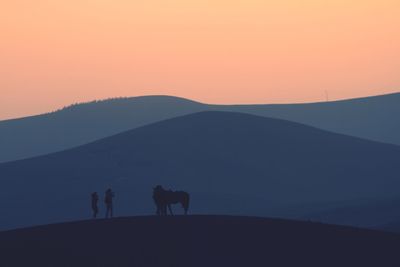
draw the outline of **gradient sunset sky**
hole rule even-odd
[[[0,5],[0,120],[50,111],[71,103],[111,97],[156,94],[174,95],[210,103],[279,103],[324,101],[326,89],[331,100],[395,92],[400,90],[400,0],[239,0],[186,1],[176,0],[46,0],[3,0]]]

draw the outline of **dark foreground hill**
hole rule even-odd
[[[389,224],[382,225],[375,227],[375,229],[383,231],[393,232],[394,233],[399,233],[400,235],[400,222],[398,221],[394,221],[396,222],[387,223]]]
[[[392,145],[378,143],[332,133],[292,122],[238,113],[220,112],[202,112],[160,122],[133,130],[80,147],[66,151],[32,159],[0,164],[0,209],[2,216],[0,223],[2,229],[86,218],[90,215],[90,193],[97,190],[102,197],[104,190],[111,186],[117,195],[115,207],[117,215],[154,214],[155,210],[152,198],[152,188],[158,184],[177,190],[187,190],[192,196],[190,211],[195,213],[275,216],[292,216],[312,213],[315,207],[326,209],[325,203],[351,204],[358,199],[372,198],[376,200],[398,196],[400,192],[400,147]],[[105,213],[101,204],[101,216]],[[383,219],[378,224],[387,222]]]
[[[398,251],[400,244],[400,236],[395,234],[320,224],[246,217],[198,216],[179,217],[148,217],[121,218],[110,220],[90,221],[44,226],[0,233],[1,266],[13,267],[39,266],[44,267],[64,266],[85,267],[130,267],[134,266],[147,267],[219,267],[223,266],[236,267],[250,266],[255,267],[275,266],[284,267],[302,266],[313,267],[378,267],[394,267],[400,265],[400,255]]]
[[[379,229],[380,226],[384,225],[384,230],[387,226],[389,230],[393,226],[397,225],[391,222],[400,222],[400,198],[395,198],[378,200],[373,198],[370,199],[364,199],[350,203],[336,203],[336,205],[332,207],[326,207],[323,209],[309,214],[303,217],[315,221],[324,222],[328,222],[332,224],[349,225],[362,226],[375,229],[375,228]],[[400,223],[398,223],[398,229],[400,233]]]
[[[241,112],[268,117],[284,119],[305,124],[326,130],[387,143],[400,144],[400,125],[396,119],[397,114],[400,114],[400,93],[380,96],[332,102],[304,104],[270,105],[207,105],[180,98],[164,96],[152,96],[110,100],[77,105],[49,114],[5,121],[0,121],[0,162],[15,160],[46,154],[74,147],[148,124],[175,117],[207,110]]]

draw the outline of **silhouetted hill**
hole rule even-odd
[[[400,145],[400,125],[395,118],[400,112],[400,93],[391,94],[369,97],[329,102],[298,104],[274,105],[253,105],[229,106],[221,110],[240,112],[246,112],[255,115],[284,119],[305,124],[326,130],[382,142]]]
[[[87,221],[38,227],[0,233],[1,265],[9,267],[39,266],[44,267],[62,266],[87,267],[122,267],[129,266],[154,267],[163,266],[186,267],[218,267],[222,266],[239,267],[247,266],[258,267],[273,266],[288,267],[297,266],[320,267],[352,267],[356,266],[369,267],[392,267],[400,265],[400,256],[398,252],[400,245],[400,236],[395,234],[328,225],[290,221],[243,217],[209,216],[177,217],[143,217],[121,218],[111,220]]]
[[[26,160],[0,164],[0,209],[2,213],[1,228],[12,227],[78,219],[90,216],[89,195],[96,190],[102,194],[110,186],[117,192],[116,203],[116,213],[120,215],[143,214],[152,214],[155,210],[151,195],[153,186],[161,184],[168,188],[186,190],[192,194],[191,212],[199,213],[286,216],[312,213],[314,203],[339,202],[351,203],[358,199],[372,198],[379,200],[398,196],[400,192],[400,147],[331,133],[296,123],[239,113],[219,112],[202,112],[163,121],[126,132],[80,147],[62,152]]]
[[[54,113],[8,121],[0,121],[0,162],[15,160],[46,154],[74,147],[151,123],[174,117],[206,110],[213,110],[243,112],[262,116],[285,119],[306,124],[331,131],[388,143],[400,144],[400,125],[395,118],[400,112],[400,94],[388,95],[332,102],[305,104],[271,105],[234,105],[226,106],[202,104],[181,98],[162,96],[152,96],[110,100],[74,106]]]
[[[375,226],[374,229],[396,233],[400,233],[400,220],[393,222],[385,224],[386,225]]]
[[[12,120],[0,121],[0,162],[10,161],[47,154],[71,148],[151,123],[171,118],[204,110],[204,108],[201,104],[181,98],[165,96],[144,96],[146,97],[124,98],[87,103],[72,106],[52,113]]]
[[[327,222],[335,224],[360,226],[372,228],[376,228],[376,226],[385,225],[389,222],[400,221],[400,211],[399,213],[400,202],[400,198],[386,199],[376,199],[373,198],[369,199],[360,199],[351,203],[334,203],[330,206],[326,205],[319,210],[300,218],[310,219],[314,221]]]

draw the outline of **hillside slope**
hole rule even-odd
[[[385,231],[389,232],[398,233],[400,234],[400,222],[398,221],[394,221],[396,222],[387,223],[387,224],[374,227],[374,229],[379,229],[377,230]]]
[[[147,96],[131,98],[109,100],[76,105],[53,113],[12,120],[0,121],[0,162],[12,161],[60,151],[85,144],[100,139],[122,132],[166,119],[201,111],[205,109],[203,105],[192,101],[176,97],[160,96]]]
[[[374,229],[378,226],[388,224],[388,223],[400,221],[400,214],[399,210],[400,204],[400,199],[398,198],[382,199],[362,199],[358,201],[354,201],[353,203],[338,203],[333,207],[325,207],[327,208],[306,215],[302,217],[315,221],[326,222],[336,224],[362,226]]]
[[[4,228],[78,219],[90,216],[89,197],[91,192],[98,191],[101,195],[110,185],[117,193],[116,214],[153,214],[154,206],[151,196],[153,186],[161,184],[168,188],[186,190],[192,194],[191,212],[202,213],[290,216],[300,213],[305,214],[312,212],[312,204],[330,202],[352,203],[355,199],[372,198],[377,199],[395,197],[400,194],[400,147],[368,141],[347,136],[330,133],[314,128],[291,122],[238,113],[220,112],[202,112],[160,122],[123,133],[74,149],[32,159],[0,164],[0,209],[3,215],[0,228]],[[288,207],[296,207],[295,212],[284,213]]]
[[[180,98],[164,96],[152,96],[110,100],[78,105],[53,113],[37,116],[5,121],[0,121],[0,162],[16,160],[55,152],[74,147],[138,127],[174,117],[207,110],[241,112],[268,117],[285,119],[331,131],[378,141],[400,145],[400,125],[394,117],[400,113],[400,94],[387,95],[333,102],[304,104],[270,105],[207,105]]]
[[[219,110],[239,112],[245,112],[250,114],[288,120],[312,126],[326,130],[381,142],[390,143],[400,145],[400,125],[395,118],[400,114],[400,93],[393,94],[328,102],[300,104],[268,105],[248,105],[222,106]]]
[[[0,233],[0,248],[2,252],[2,266],[13,267],[38,266],[45,267],[61,266],[88,267],[121,267],[130,266],[153,267],[163,266],[186,267],[219,267],[223,266],[238,267],[248,266],[257,267],[273,266],[288,267],[297,266],[320,267],[352,267],[356,266],[371,267],[392,267],[400,265],[400,256],[397,251],[400,244],[400,236],[394,234],[328,225],[256,218],[215,216],[190,216],[186,217],[143,217],[121,218],[111,220],[87,221],[38,227]]]

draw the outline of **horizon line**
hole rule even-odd
[[[242,103],[238,104],[234,103],[223,104],[217,103],[209,103],[203,102],[190,98],[183,97],[181,96],[162,94],[136,95],[138,96],[119,96],[85,101],[73,103],[64,106],[47,112],[41,113],[18,117],[14,117],[2,119],[0,117],[0,123],[10,121],[23,119],[28,118],[41,116],[55,113],[77,106],[81,106],[89,104],[105,102],[116,100],[128,100],[137,98],[154,97],[164,97],[184,100],[196,103],[203,105],[218,106],[246,106],[283,105],[307,105],[316,104],[333,103],[366,99],[370,98],[383,97],[393,95],[400,94],[400,91],[395,91],[395,92],[355,97],[334,99],[334,100],[327,99],[324,101],[306,102],[308,101],[301,102],[297,102],[265,103]]]

